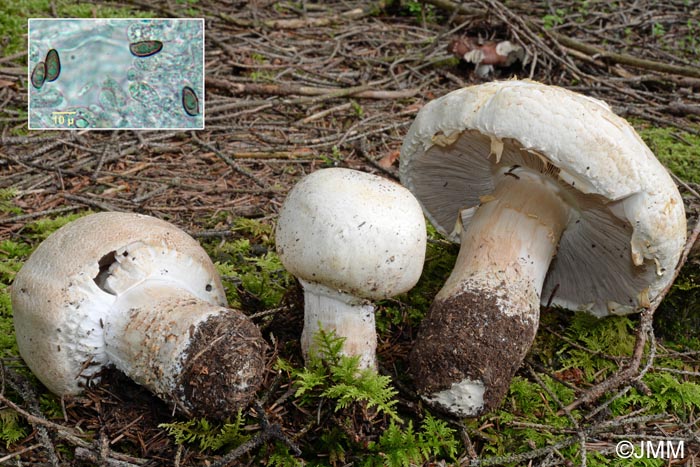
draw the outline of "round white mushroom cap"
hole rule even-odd
[[[48,237],[33,253],[16,276],[12,288],[12,300],[16,337],[21,355],[29,367],[48,389],[59,395],[77,394],[88,381],[97,381],[96,373],[109,362],[105,346],[104,325],[117,296],[141,282],[148,280],[160,281],[164,284],[175,284],[195,297],[217,306],[226,306],[225,293],[218,274],[206,253],[193,238],[165,221],[139,214],[108,212],[90,215],[71,222]]]
[[[401,181],[418,197],[426,215],[439,231],[454,241],[459,241],[460,223],[468,226],[470,209],[475,208],[494,190],[494,177],[510,167],[529,167],[549,176],[564,189],[573,214],[564,231],[544,284],[541,298],[544,303],[553,295],[553,303],[572,309],[583,309],[599,316],[632,312],[654,300],[671,280],[685,240],[686,222],[682,199],[671,177],[630,125],[602,102],[561,88],[528,81],[504,81],[489,83],[457,90],[430,102],[420,111],[404,140],[400,160]]]
[[[348,169],[332,168],[317,171],[305,177],[290,191],[279,214],[276,236],[277,249],[283,263],[290,273],[307,282],[318,284],[366,299],[382,299],[407,291],[415,285],[422,271],[426,245],[425,220],[420,206],[412,194],[399,184],[375,175]]]

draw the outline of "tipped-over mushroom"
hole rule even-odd
[[[669,175],[629,124],[612,112],[605,103],[560,88],[527,81],[502,81],[461,89],[428,103],[417,116],[404,141],[401,154],[400,179],[419,199],[426,215],[439,231],[462,244],[455,267],[422,325],[409,364],[420,395],[458,415],[473,416],[495,408],[507,391],[510,381],[532,343],[538,324],[540,303],[551,303],[576,310],[584,309],[598,316],[632,313],[659,299],[659,295],[671,279],[685,241],[686,227],[682,199]]]
[[[225,308],[226,297],[218,275],[208,256],[194,239],[167,222],[143,215],[110,212],[90,215],[69,223],[48,237],[30,257],[16,276],[12,289],[12,302],[17,340],[20,352],[29,367],[48,389],[59,395],[77,394],[90,383],[98,382],[101,368],[112,365],[165,400],[187,413],[225,419],[247,404],[262,381],[266,345],[257,327],[241,312]]]
[[[300,280],[305,292],[305,316],[301,344],[305,359],[315,353],[314,336],[321,329],[334,332],[345,339],[343,351],[346,355],[359,356],[361,368],[375,368],[377,340],[373,305],[367,300],[387,298],[411,289],[419,279],[425,257],[426,235],[425,221],[420,206],[411,193],[401,185],[378,176],[348,169],[333,168],[316,171],[302,179],[289,193],[280,211],[276,234],[277,250],[285,267]]]

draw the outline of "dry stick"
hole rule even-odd
[[[58,139],[58,136],[54,135],[46,136],[14,136],[10,137],[3,135],[0,138],[0,143],[3,145],[26,145],[39,142],[54,141]]]
[[[225,21],[243,28],[256,28],[265,27],[271,29],[298,29],[308,27],[318,27],[329,26],[337,23],[357,20],[370,15],[376,11],[380,11],[384,9],[386,5],[386,1],[377,1],[379,2],[369,4],[361,8],[357,8],[339,14],[329,15],[318,17],[295,19],[283,19],[259,21],[247,20],[234,17],[224,13],[220,13],[219,17]]]
[[[85,197],[71,194],[63,194],[62,196],[67,200],[76,202],[97,208],[104,211],[110,211],[125,212],[125,210],[117,207],[109,203],[102,201],[93,200]]]
[[[418,93],[419,89],[408,89],[395,91],[389,90],[374,90],[365,85],[347,88],[338,88],[316,87],[292,84],[269,84],[247,83],[236,83],[223,79],[211,78],[207,78],[206,83],[209,86],[225,89],[235,94],[287,96],[291,95],[306,96],[324,96],[337,93],[342,91],[343,96],[360,98],[383,99],[396,99],[409,98],[414,96]],[[334,97],[341,97],[336,94]]]
[[[526,453],[506,456],[496,456],[483,459],[474,459],[470,461],[468,465],[473,467],[482,466],[493,466],[514,463],[527,465],[527,461],[552,453],[554,451],[570,446],[580,441],[578,435],[576,435],[554,444],[547,447],[532,450]]]
[[[67,143],[62,140],[54,140],[49,143],[39,148],[28,155],[19,160],[25,162],[45,153],[61,145]]]
[[[238,164],[232,159],[216,148],[211,144],[205,142],[197,137],[195,132],[191,132],[192,138],[198,145],[213,152],[235,171],[240,174],[250,179],[259,186],[266,189],[269,189],[269,185],[261,180],[252,173]]]
[[[16,59],[26,57],[28,52],[24,51],[23,52],[19,52],[5,57],[0,58],[0,63],[3,63],[12,61]]]
[[[15,390],[26,403],[29,407],[29,411],[33,413],[34,416],[39,417],[42,415],[36,395],[26,382],[18,377],[14,371],[3,369],[3,389],[5,382]],[[36,431],[38,439],[45,449],[50,462],[53,466],[58,467],[60,464],[55,448],[51,439],[45,426],[33,423],[30,420],[30,423]]]
[[[36,416],[28,412],[6,397],[4,393],[0,393],[0,402],[8,407],[26,419],[31,424],[35,426],[42,426],[56,433],[57,436],[71,443],[79,449],[93,450],[96,448],[92,444],[80,438],[80,434],[68,428],[45,419],[42,417]],[[115,452],[111,452],[111,458],[133,463],[132,465],[139,465],[147,463],[147,460],[133,457],[128,455]]]
[[[9,399],[4,394],[0,394],[0,403],[4,404],[27,420],[30,424],[43,426],[57,433],[57,435],[75,445],[85,447],[90,447],[90,444],[78,437],[78,433],[63,426],[49,421],[41,417],[36,416],[26,411]]]
[[[112,467],[137,467],[140,465],[108,457],[104,457],[96,454],[92,451],[86,448],[80,447],[75,448],[75,458],[81,460],[91,462],[101,466]]]
[[[686,261],[692,247],[700,235],[700,217],[688,238],[680,259],[675,269],[673,278],[649,306],[642,310],[631,361],[626,367],[607,379],[585,391],[582,396],[563,409],[570,411],[583,404],[588,404],[602,397],[605,393],[628,383],[643,374],[640,369],[644,348],[652,333],[653,314],[658,307],[662,299],[668,292]],[[654,355],[650,355],[648,364],[650,365]]]
[[[335,112],[349,110],[352,106],[352,102],[347,102],[337,106],[331,107],[315,113],[293,123],[292,125],[301,125],[306,124],[311,122],[325,117]]]
[[[292,99],[277,100],[273,101],[265,100],[248,100],[224,104],[207,110],[208,113],[215,113],[255,105],[259,106],[242,112],[240,113],[256,113],[280,104],[289,106],[294,105],[304,105],[321,102],[327,100],[344,97],[353,97],[358,93],[370,91],[375,83],[346,88],[331,88],[327,93],[309,95]],[[229,119],[233,116],[226,115],[221,117],[215,117],[211,120]]]
[[[136,204],[141,204],[149,199],[164,193],[169,190],[169,185],[163,185],[153,190],[139,196],[134,197],[131,201]]]
[[[1,464],[13,458],[42,446],[42,444],[35,444],[30,446],[6,455],[0,458],[0,464]]]
[[[665,110],[674,115],[684,117],[690,114],[692,114],[700,116],[700,105],[693,105],[685,104],[678,102],[674,102],[664,107],[664,111]]]
[[[672,172],[672,171],[668,170],[668,172],[674,180],[675,182],[679,184],[686,190],[700,201],[700,193]]]
[[[11,217],[10,218],[0,219],[0,225],[21,222],[31,219],[56,214],[82,209],[82,206],[72,205],[64,207],[52,209],[42,211],[28,214],[24,214]]]
[[[597,405],[594,410],[584,416],[584,419],[589,420],[595,417],[599,413],[606,409],[611,404],[618,399],[626,394],[632,387],[631,385],[627,385],[613,396],[601,404]]]
[[[14,76],[26,76],[27,72],[26,68],[16,67],[9,68],[5,67],[1,68],[0,69],[0,74],[4,74]]]
[[[636,57],[627,54],[623,54],[607,51],[591,45],[583,43],[562,34],[550,30],[550,34],[565,46],[575,49],[597,58],[606,59],[621,64],[638,68],[696,78],[700,78],[700,68],[689,66],[674,65]]]
[[[91,177],[92,182],[96,181],[105,161],[105,160],[109,146],[115,142],[118,131],[115,130],[112,134],[111,140],[109,145],[105,143],[102,151],[100,155],[95,169]]]
[[[267,161],[275,159],[294,160],[312,160],[319,159],[319,156],[310,151],[302,149],[297,151],[278,151],[274,150],[266,151],[252,151],[248,152],[242,151],[237,151],[233,153],[233,159],[258,159]]]

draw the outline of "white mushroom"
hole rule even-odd
[[[20,353],[29,367],[48,389],[59,395],[76,395],[88,384],[98,382],[101,368],[113,365],[135,381],[184,411],[216,418],[226,418],[247,404],[263,380],[265,343],[257,327],[241,312],[225,308],[226,298],[219,276],[204,250],[187,234],[165,221],[142,215],[111,212],[90,215],[69,223],[48,237],[29,258],[16,276],[12,288],[12,301],[16,334]]]
[[[556,87],[529,81],[504,81],[461,89],[428,103],[417,116],[404,141],[400,159],[401,180],[419,199],[426,215],[441,233],[462,244],[456,265],[422,325],[409,363],[420,395],[461,416],[477,415],[497,407],[530,346],[538,325],[540,304],[548,302],[575,310],[586,310],[598,316],[632,313],[650,305],[671,280],[685,240],[686,228],[682,199],[669,175],[629,124],[613,113],[605,103]]]
[[[384,299],[410,290],[419,279],[425,257],[426,235],[425,221],[420,206],[411,193],[401,185],[378,176],[348,169],[332,168],[317,171],[303,178],[289,193],[280,211],[276,234],[277,251],[285,267],[301,281],[305,296],[305,316],[301,344],[305,359],[315,354],[314,337],[322,329],[345,339],[343,351],[346,355],[359,356],[361,368],[375,368],[377,340],[373,305],[367,300]]]

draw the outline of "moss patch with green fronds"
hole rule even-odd
[[[700,136],[679,130],[672,127],[656,127],[643,121],[637,120],[632,122],[642,138],[662,163],[676,175],[684,181],[694,183],[700,183]]]
[[[696,264],[687,264],[682,270],[666,297],[657,310],[655,317],[655,329],[657,334],[665,339],[674,343],[681,349],[694,350],[700,351],[700,267]]]
[[[94,3],[71,0],[56,0],[52,2],[48,0],[5,0],[0,11],[0,37],[5,38],[4,49],[4,55],[11,55],[26,49],[29,18],[35,18],[50,17],[51,11],[51,4],[53,3],[58,17],[71,18],[144,18],[157,17],[155,13],[143,11],[135,8],[121,7],[117,8]]]

